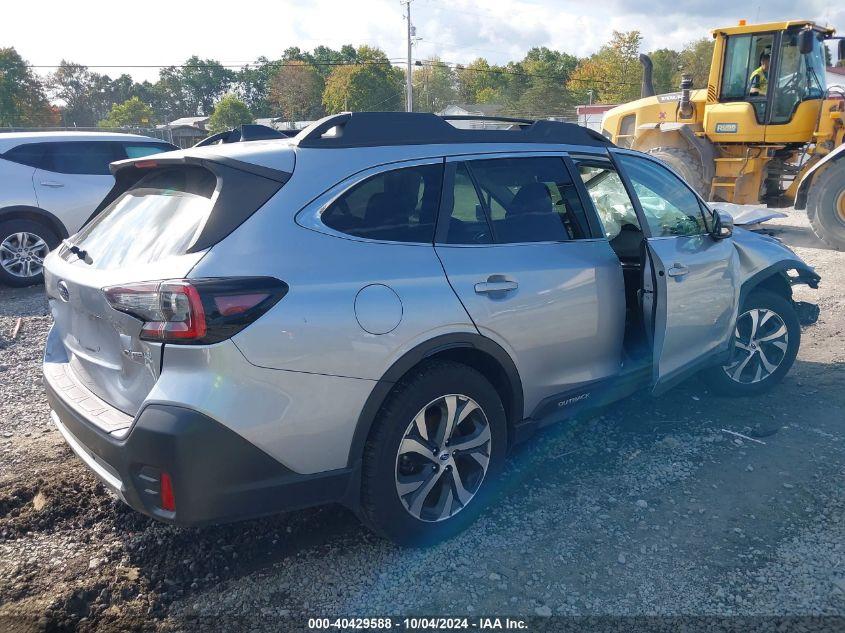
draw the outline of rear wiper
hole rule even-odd
[[[72,243],[71,243],[69,239],[65,239],[61,242],[66,246],[70,253],[74,254],[81,260],[90,265],[94,262],[86,250],[80,248]]]

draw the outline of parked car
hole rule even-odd
[[[178,149],[174,145],[148,137],[129,134],[73,132],[0,133],[0,283],[16,286],[23,286],[41,282],[43,258],[64,239],[79,230],[114,184],[109,168],[110,162]]]
[[[472,522],[491,495],[508,450],[535,430],[644,388],[659,393],[700,371],[720,394],[760,394],[780,381],[796,358],[801,332],[790,287],[796,283],[816,286],[820,278],[799,257],[775,239],[732,228],[730,215],[711,210],[673,171],[647,155],[617,148],[595,132],[566,123],[513,121],[514,130],[459,130],[435,114],[347,113],[318,122],[294,139],[218,145],[118,163],[111,205],[46,259],[46,290],[55,322],[46,344],[44,372],[53,421],[78,457],[130,506],[161,521],[189,525],[227,521],[336,501],[350,506],[375,532],[405,544],[428,543],[451,536]]]

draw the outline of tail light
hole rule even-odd
[[[212,344],[231,337],[265,313],[287,293],[288,285],[276,279],[267,277],[220,278],[189,280],[167,280],[108,287],[103,290],[111,308],[130,315],[142,321],[140,338],[145,340],[172,343],[195,344]]]

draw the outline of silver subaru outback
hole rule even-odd
[[[322,119],[292,139],[214,145],[113,163],[116,184],[91,222],[46,258],[46,288],[54,320],[46,347],[43,370],[54,422],[76,455],[131,507],[165,522],[193,525],[234,520],[330,502],[347,504],[375,531],[405,545],[438,541],[466,527],[481,511],[510,448],[533,431],[645,388],[657,394],[699,371],[718,394],[759,394],[779,382],[796,358],[801,331],[791,286],[819,282],[813,270],[778,241],[733,227],[730,215],[712,210],[669,168],[643,154],[616,148],[600,135],[572,124],[511,119],[482,129],[460,129],[434,114],[347,113]]]

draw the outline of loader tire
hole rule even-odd
[[[811,227],[815,235],[828,246],[836,250],[845,251],[845,159],[841,159],[834,162],[812,181],[808,199],[807,209]]]
[[[704,170],[699,157],[692,151],[669,147],[659,147],[648,151],[650,155],[662,161],[675,171],[703,198],[707,200],[710,193],[710,188],[703,175]]]

